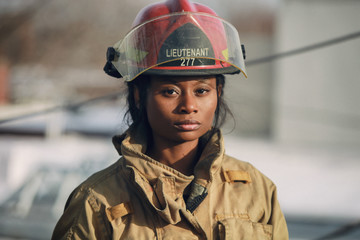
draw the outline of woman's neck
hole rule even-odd
[[[153,139],[152,144],[149,146],[147,154],[148,155],[159,162],[171,167],[180,172],[186,175],[192,175],[195,166],[198,160],[199,156],[199,140],[189,141],[181,143],[174,143],[166,141],[162,141],[161,139]]]

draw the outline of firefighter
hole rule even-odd
[[[276,185],[250,164],[233,158],[225,154],[223,138],[219,128],[225,119],[228,109],[223,99],[225,80],[224,74],[240,74],[246,77],[244,53],[237,31],[231,24],[217,16],[215,12],[206,6],[183,0],[168,0],[163,3],[156,3],[148,6],[141,10],[136,17],[131,30],[123,39],[108,49],[105,72],[111,76],[124,79],[128,87],[128,116],[131,124],[124,134],[113,137],[113,143],[121,156],[119,160],[108,168],[94,174],[73,191],[66,204],[65,210],[53,233],[53,239],[252,239],[288,239],[287,225],[277,199]]]

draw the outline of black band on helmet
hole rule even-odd
[[[239,74],[240,70],[235,67],[231,66],[231,67],[212,69],[206,69],[202,70],[200,69],[184,70],[179,70],[149,69],[141,74],[148,75],[171,76],[207,76],[223,74]]]

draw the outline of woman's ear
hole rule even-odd
[[[217,87],[217,91],[218,97],[221,97],[222,93],[223,85],[221,84],[220,83]]]
[[[134,96],[135,104],[138,109],[140,109],[140,101],[139,90],[135,85],[134,90]]]

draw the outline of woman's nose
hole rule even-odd
[[[194,96],[191,94],[185,94],[181,96],[179,108],[180,113],[189,114],[194,112],[198,112],[198,108],[196,98],[196,96]]]

